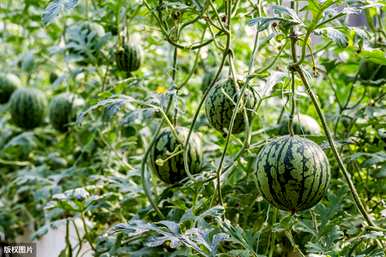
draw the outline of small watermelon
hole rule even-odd
[[[49,80],[50,84],[54,84],[55,82],[59,77],[57,73],[53,72],[52,71],[49,75]]]
[[[295,114],[295,115],[293,119],[293,129],[295,134],[302,135],[321,135],[321,129],[317,121],[312,117],[307,115],[301,114]],[[288,127],[289,116],[285,116],[280,124],[279,131],[278,130],[279,135],[285,135],[289,134]]]
[[[12,94],[17,88],[21,86],[21,82],[19,78],[15,75],[10,73],[6,74],[0,74],[0,104],[4,104],[8,102]]]
[[[188,135],[189,130],[185,128],[179,127],[175,129],[179,138],[177,140],[172,132],[169,128],[163,130],[157,138],[150,153],[149,160],[151,169],[154,171],[161,180],[168,184],[174,184],[187,177],[184,166],[183,152],[177,153],[183,149],[180,143],[184,143]],[[202,152],[201,140],[197,134],[193,133],[191,136],[188,148],[188,159],[189,171],[193,174],[200,172],[203,157]],[[171,157],[172,152],[175,155]]]
[[[45,95],[40,90],[31,88],[18,88],[12,95],[10,99],[10,111],[12,120],[15,124],[21,128],[29,130],[37,127],[43,123],[46,113],[47,103]]]
[[[283,136],[274,139],[263,147],[257,158],[257,180],[258,188],[264,198],[271,204],[280,209],[289,211],[293,213],[311,208],[319,202],[324,196],[329,184],[330,178],[330,167],[328,159],[324,152],[317,144],[310,140],[297,136]]]
[[[68,130],[70,123],[76,121],[76,116],[80,108],[84,106],[84,100],[76,95],[71,93],[63,93],[54,97],[51,101],[49,107],[49,117],[51,125],[57,130],[61,132],[65,132]]]
[[[138,70],[140,68],[142,61],[142,52],[141,48],[137,45],[131,44],[125,44],[122,48],[118,49],[116,53],[116,60],[117,68],[122,71],[124,71],[128,73]]]
[[[232,117],[233,111],[239,98],[234,83],[233,79],[227,79],[216,82],[213,87],[209,93],[205,103],[206,115],[208,119],[210,124],[217,130],[226,134]],[[236,116],[233,127],[232,131],[233,135],[244,131],[245,127],[244,112],[244,108],[247,108],[247,115],[250,121],[252,114],[251,109],[252,111],[256,104],[256,98],[253,92],[253,90],[248,87],[244,94],[244,103],[239,110]]]
[[[368,61],[363,60],[360,64],[359,71],[359,77],[364,85],[375,86],[385,85],[386,83],[386,65],[383,65]]]

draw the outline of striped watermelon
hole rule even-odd
[[[15,75],[10,73],[6,74],[1,74],[0,77],[0,104],[4,104],[8,102],[12,94],[17,88],[21,86],[21,82],[19,78]]]
[[[386,84],[386,65],[383,65],[368,61],[364,60],[362,60],[360,65],[359,68],[359,76],[363,84],[371,86],[378,86]]]
[[[274,139],[263,147],[257,158],[257,180],[259,190],[264,198],[270,203],[280,209],[290,211],[293,213],[311,208],[321,200],[327,189],[330,178],[330,168],[328,159],[322,149],[315,143],[307,139],[297,136],[283,136]]]
[[[49,117],[51,125],[57,130],[61,132],[66,132],[68,129],[70,123],[75,121],[77,113],[80,108],[84,106],[84,100],[76,95],[69,93],[63,93],[54,97],[51,101],[49,107]]]
[[[55,82],[59,77],[57,73],[53,72],[52,71],[49,75],[49,80],[50,84],[54,84]]]
[[[22,128],[27,130],[32,129],[37,127],[43,123],[45,117],[47,104],[45,95],[39,90],[31,88],[18,88],[12,95],[10,101],[10,111],[13,122],[18,126]]]
[[[179,142],[184,143],[187,137],[189,130],[185,128],[180,127],[175,129],[180,140],[177,140],[169,128],[163,130],[157,138],[150,153],[149,160],[151,169],[155,172],[160,179],[166,183],[170,184],[174,184],[184,179],[187,175],[184,168],[183,152],[182,152],[170,158],[170,153],[175,153],[183,149]],[[202,152],[201,141],[198,135],[193,133],[191,136],[188,148],[188,159],[189,171],[193,174],[200,172],[202,160]],[[162,160],[166,160],[164,163],[158,163]],[[180,148],[176,148],[180,145]]]
[[[217,130],[226,134],[232,117],[233,111],[235,109],[238,97],[234,83],[232,79],[227,79],[216,82],[216,83],[209,93],[205,103],[206,115],[208,119],[210,124]],[[256,99],[251,89],[247,88],[244,95],[244,107],[241,107],[239,111],[236,116],[232,132],[234,134],[242,132],[245,128],[244,114],[244,109],[246,106],[249,120],[250,120],[252,112],[251,111],[254,107],[256,103]]]
[[[116,60],[117,68],[122,71],[124,71],[128,73],[138,70],[140,68],[142,61],[142,51],[140,47],[132,44],[130,45],[125,44],[125,45],[116,52]]]
[[[307,115],[301,114],[295,114],[294,118],[293,119],[293,125],[294,133],[296,134],[303,135],[321,135],[321,129],[317,121],[312,117]],[[280,134],[278,135],[285,135],[289,134],[288,127],[288,123],[289,117],[285,116],[282,121],[280,125],[278,133]]]

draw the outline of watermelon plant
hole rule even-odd
[[[0,105],[0,208],[0,242],[35,242],[40,256],[78,257],[83,256],[113,257],[118,256],[148,257],[191,256],[216,257],[383,256],[386,244],[385,165],[386,161],[385,84],[385,2],[380,0],[364,1],[316,1],[164,0],[112,1],[50,0],[46,1],[1,1],[0,6],[0,95],[4,104]],[[13,73],[29,88],[24,88],[8,77]],[[16,85],[3,90],[4,80]],[[45,97],[51,100],[46,109]]]
[[[82,65],[86,65],[89,63],[93,63],[97,62],[101,60],[101,49],[104,43],[103,37],[105,36],[105,32],[103,27],[99,24],[90,22],[86,22],[81,24],[75,24],[69,27],[67,31],[65,36],[66,42],[66,50],[68,51],[69,57],[73,59]]]
[[[40,90],[33,88],[18,88],[12,95],[10,101],[10,111],[12,119],[15,125],[27,130],[33,129],[37,127],[43,123],[45,118],[47,105],[47,101],[45,95]]]

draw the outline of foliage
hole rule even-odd
[[[90,246],[93,256],[255,256],[384,256],[385,243],[386,141],[386,90],[383,70],[386,62],[384,16],[386,9],[384,1],[325,1],[155,0],[82,1],[66,0],[36,1],[8,1],[0,2],[0,67],[2,74],[15,74],[27,90],[40,90],[49,101],[63,93],[75,94],[86,100],[75,123],[61,133],[48,124],[48,117],[41,116],[38,126],[28,127],[28,132],[14,125],[15,116],[22,123],[31,125],[27,111],[33,107],[24,106],[23,115],[12,113],[12,102],[0,105],[0,217],[0,239],[13,240],[32,227],[34,240],[44,236],[51,227],[63,224],[84,231],[73,245],[68,239],[60,256],[80,256],[82,246]],[[323,149],[331,165],[331,180],[326,194],[313,208],[293,214],[276,208],[265,201],[257,187],[256,162],[261,149],[276,136],[284,119],[289,133],[310,139]],[[182,163],[177,169],[188,176],[172,185],[165,184],[150,170],[149,159],[153,145],[164,129],[173,129],[183,127],[188,134],[176,147]],[[232,93],[215,107],[227,110],[227,121],[218,131],[210,125],[210,120],[219,115],[218,111],[205,113],[205,102],[219,83],[233,81]],[[143,50],[141,67],[127,74],[116,65],[116,54],[126,42],[134,43]],[[202,140],[203,157],[199,172],[188,173],[190,152],[188,145]],[[322,132],[308,135],[304,130],[297,130],[296,118],[301,112],[317,120]],[[247,106],[249,93],[253,94],[254,104]],[[238,128],[238,134],[223,133]],[[47,108],[42,106],[37,114],[43,114]]]

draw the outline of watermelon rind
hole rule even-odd
[[[166,128],[160,132],[159,136],[156,139],[150,153],[149,160],[151,169],[159,178],[159,179],[168,184],[174,184],[187,177],[184,166],[184,160],[182,152],[174,156],[167,160],[165,160],[171,156],[171,154],[179,151],[183,149],[183,144],[188,136],[189,130],[182,127],[177,127],[176,132],[178,136],[178,140],[169,128]],[[191,136],[188,147],[188,160],[189,172],[192,174],[200,173],[203,156],[202,155],[202,146],[200,137],[195,132]],[[164,163],[160,163],[161,160],[164,160]]]
[[[257,173],[257,182],[258,188],[262,196],[270,203],[276,207],[293,213],[305,210],[310,208],[317,204],[324,196],[328,187],[330,179],[330,167],[328,159],[321,147],[312,141],[298,136],[283,136],[274,139],[265,145],[258,154],[256,167]]]
[[[234,109],[239,98],[233,79],[228,79],[222,80],[217,82],[210,91],[205,102],[206,115],[210,125],[217,130],[221,132],[225,135],[228,133],[228,129],[230,124]],[[236,115],[232,131],[233,134],[238,134],[245,130],[244,111],[246,107],[248,119],[251,120],[253,110],[256,104],[256,97],[253,90],[249,87],[247,87],[244,94],[243,103]]]
[[[49,107],[49,119],[52,126],[57,130],[61,132],[66,132],[71,124],[71,123],[75,121],[78,112],[80,108],[84,106],[84,100],[78,96],[74,94],[70,93],[63,93],[54,97],[51,101]]]
[[[21,82],[19,78],[15,75],[11,73],[6,73],[8,74],[0,74],[0,104],[4,104],[8,102],[12,94],[15,90],[21,86]]]
[[[10,110],[11,116],[13,123],[21,128],[28,130],[34,129],[42,124],[46,115],[47,103],[46,98],[42,91],[34,88],[18,88],[12,95],[10,101]]]

